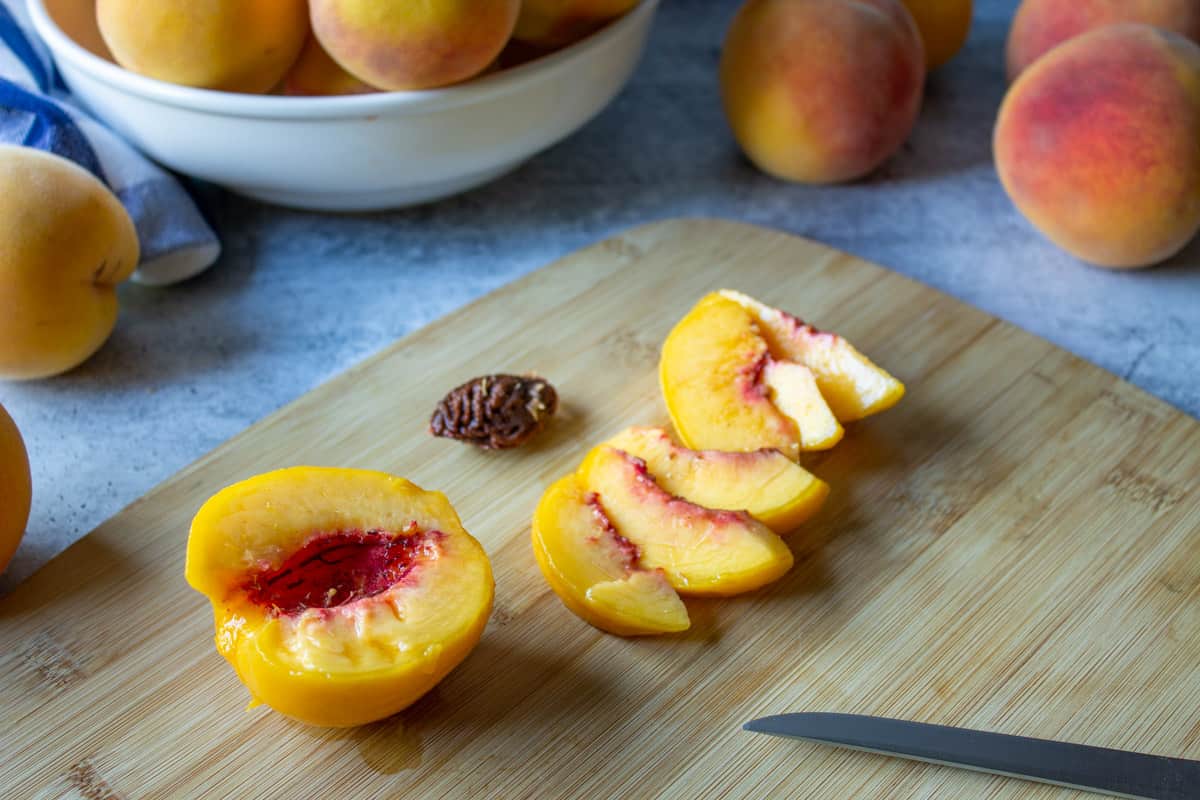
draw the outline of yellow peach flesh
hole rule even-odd
[[[547,581],[566,606],[578,616],[599,629],[625,636],[664,633],[686,630],[690,624],[685,606],[660,572],[639,568],[607,518],[601,504],[573,473],[556,482],[544,494],[535,513],[532,528],[532,543],[535,556]]]
[[[855,421],[891,408],[903,397],[905,390],[903,384],[871,361],[844,338],[835,334],[818,330],[787,313],[764,304],[742,293],[730,290],[721,290],[720,296],[739,304],[753,315],[773,357],[802,364],[811,370],[822,394],[836,418],[842,422]]]
[[[682,594],[727,596],[753,590],[778,579],[792,567],[793,555],[779,536],[744,512],[707,509],[667,493],[651,478],[643,462],[605,444],[592,450],[579,469],[580,481],[595,493],[615,528],[639,549],[639,567],[661,570],[672,586]]]
[[[828,485],[776,450],[767,449],[749,452],[692,451],[674,443],[667,432],[660,428],[632,427],[608,440],[606,444],[645,461],[649,472],[664,491],[706,508],[725,510],[743,510],[778,533],[790,531],[813,515],[821,506],[830,491]]]
[[[195,516],[188,542],[186,576],[190,585],[213,602],[217,649],[234,667],[254,699],[303,722],[325,726],[353,726],[386,717],[406,707],[434,686],[470,652],[481,636],[492,606],[493,586],[490,564],[480,545],[465,531],[446,498],[388,474],[358,470],[300,467],[268,473],[236,484],[213,496]],[[282,568],[298,552],[338,532],[365,532],[394,543],[402,534],[420,537],[404,575],[375,593],[351,595],[346,602],[275,607],[259,598],[258,577]]]

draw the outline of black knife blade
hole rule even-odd
[[[799,739],[902,758],[990,773],[1138,800],[1197,800],[1200,796],[1200,761],[1169,757],[1056,741],[863,715],[809,712],[778,715],[753,720],[743,726],[746,731]]]

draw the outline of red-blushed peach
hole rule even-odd
[[[117,285],[132,275],[139,258],[139,245],[133,222],[119,201],[98,178],[75,163],[40,150],[0,144],[0,379],[21,380],[47,377],[67,371],[90,357],[110,336],[118,315]]]
[[[1149,266],[1180,251],[1200,227],[1200,46],[1179,35],[1141,24],[1120,24],[1093,30],[1056,47],[1020,75],[1002,104],[994,136],[995,160],[1000,179],[1016,206],[1031,223],[1056,244],[1083,260],[1105,267],[1126,268]]]
[[[493,63],[511,37],[520,7],[520,0],[427,0],[418,3],[407,0],[310,0],[311,28],[326,51],[347,71],[370,85],[389,90],[413,90],[439,87],[464,81],[483,72]]]
[[[1174,31],[1200,43],[1200,3],[1195,0],[1023,0],[1015,15],[1007,40],[1006,59],[1009,81],[1015,80],[1019,73],[1055,46],[1083,33],[1106,25],[1129,22],[1143,23]]]
[[[195,87],[235,92],[262,93],[275,87],[298,56],[308,31],[305,0],[160,0],[97,0],[96,13],[101,33],[117,62],[130,71],[165,81]]]
[[[899,0],[749,0],[738,12],[726,36],[720,67],[721,90],[727,117],[737,140],[751,161],[766,172],[782,179],[810,183],[847,181],[868,174],[893,154],[910,134],[921,104],[925,72],[924,49],[914,20]]]
[[[970,30],[973,7],[972,0],[902,0],[918,26],[924,45],[927,69],[933,70],[948,62],[965,44]]]
[[[341,67],[321,46],[315,36],[310,36],[297,60],[284,79],[284,94],[298,96],[330,96],[372,93],[378,90],[355,77]]]
[[[16,551],[25,531],[31,504],[31,479],[29,461],[22,437],[16,425],[3,406],[0,406],[0,574],[4,571]]]
[[[520,14],[514,34],[515,38],[528,43],[544,47],[560,47],[581,39],[636,6],[639,0],[522,0]]]

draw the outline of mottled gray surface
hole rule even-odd
[[[457,199],[414,210],[362,216],[330,216],[274,209],[209,189],[201,199],[225,239],[226,255],[216,269],[184,285],[164,290],[124,287],[122,319],[112,339],[94,359],[69,375],[36,384],[0,384],[0,397],[25,433],[33,464],[35,503],[26,540],[0,586],[2,592],[111,514],[243,428],[413,329],[567,252],[635,224],[659,218],[698,215],[729,217],[798,232],[900,271],[1024,327],[1134,382],[1192,415],[1200,415],[1200,242],[1166,265],[1148,272],[1119,274],[1086,267],[1044,242],[1012,208],[994,177],[989,134],[1004,88],[1001,50],[1014,0],[980,0],[968,48],[930,80],[923,114],[909,143],[877,176],[852,185],[818,188],[785,185],[758,174],[737,153],[721,115],[715,78],[720,41],[737,3],[726,0],[667,0],[656,24],[650,49],[631,85],[607,111],[581,132],[497,183]]]

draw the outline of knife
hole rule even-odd
[[[1197,800],[1200,796],[1200,761],[1196,761],[1055,741],[878,717],[832,713],[792,713],[756,719],[742,726],[747,731],[810,741],[879,754],[1005,776],[1137,800]]]

